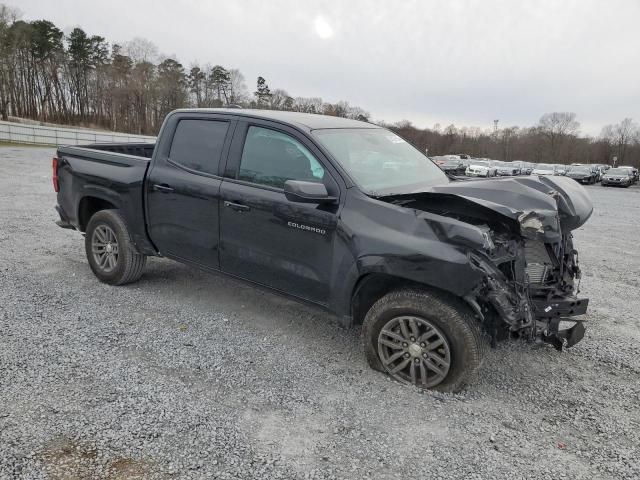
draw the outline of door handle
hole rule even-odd
[[[161,192],[165,192],[167,193],[172,192],[175,190],[173,188],[165,184],[159,185],[160,184],[155,184],[152,186],[153,190]]]
[[[224,201],[224,206],[232,209],[239,212],[245,212],[250,210],[250,207],[245,205],[232,202],[228,201]]]

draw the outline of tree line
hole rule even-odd
[[[5,120],[11,116],[61,124],[95,127],[138,134],[157,134],[166,114],[177,107],[218,107],[232,105],[250,108],[298,111],[372,121],[368,112],[345,101],[330,104],[319,97],[295,97],[282,88],[271,89],[263,76],[257,77],[254,92],[249,90],[244,76],[238,69],[217,65],[192,64],[186,67],[176,59],[162,56],[151,42],[139,38],[120,44],[111,44],[102,36],[92,35],[77,27],[66,33],[48,20],[23,21],[15,10],[0,4],[0,117]],[[460,153],[497,159],[558,163],[611,163],[614,156],[620,164],[640,164],[640,130],[635,122],[628,118],[617,124],[605,126],[598,137],[581,136],[575,113],[553,112],[542,116],[536,126],[483,129],[475,127],[439,126],[421,129],[406,120],[393,124],[377,123],[391,128],[419,149],[433,155]]]
[[[218,107],[233,105],[251,108],[290,110],[339,116],[368,121],[369,113],[342,100],[334,104],[318,98],[294,97],[282,89],[271,89],[264,77],[258,77],[255,92],[249,92],[243,74],[237,69],[216,65],[191,65],[187,68],[176,59],[162,57],[151,42],[140,38],[121,44],[109,44],[103,36],[91,35],[77,26],[67,34],[48,20],[22,21],[15,10],[0,4],[0,116],[5,120],[12,116],[47,122],[107,128],[118,131],[141,134],[156,134],[166,114],[172,110],[184,107]]]
[[[640,166],[640,127],[632,119],[626,118],[618,123],[605,126],[598,137],[582,136],[578,133],[580,125],[576,118],[576,114],[571,112],[553,112],[542,115],[537,124],[530,127],[513,126],[504,128],[482,129],[475,127],[458,127],[451,125],[444,128],[437,124],[433,128],[419,129],[406,120],[386,126],[392,129],[419,149],[431,155],[456,154],[462,153],[477,157],[510,161],[517,160],[539,163],[569,164],[574,163],[611,164]]]

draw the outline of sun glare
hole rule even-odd
[[[331,38],[334,34],[333,29],[329,23],[321,16],[317,16],[314,23],[316,34],[322,39],[327,39]]]

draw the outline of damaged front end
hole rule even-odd
[[[586,313],[588,299],[577,297],[580,274],[577,253],[573,247],[571,233],[562,236],[559,242],[553,244],[527,239],[521,240],[495,239],[499,252],[469,252],[470,262],[473,267],[483,272],[483,281],[465,297],[485,324],[494,344],[509,334],[532,339],[540,339],[561,350],[564,345],[571,347],[583,338],[585,330],[582,322],[573,320],[574,324],[568,328],[560,329],[561,321]]]
[[[483,242],[476,241],[473,249],[467,241],[466,250],[471,268],[481,273],[481,281],[464,297],[484,325],[494,344],[503,337],[514,336],[544,341],[559,349],[574,345],[583,338],[585,330],[582,321],[572,318],[586,313],[588,299],[579,297],[580,269],[571,231],[583,224],[591,215],[593,208],[585,190],[571,179],[539,177],[526,177],[492,181],[456,182],[424,192],[393,199],[394,203],[451,219],[482,232]],[[445,235],[447,241],[465,244],[453,234],[461,228],[459,223],[457,229],[439,226],[441,239]],[[561,329],[564,320],[574,323],[569,328]]]

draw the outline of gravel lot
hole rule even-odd
[[[591,220],[575,234],[583,268],[582,293],[591,298],[587,335],[581,344],[561,354],[549,347],[512,342],[491,350],[476,383],[458,395],[433,394],[397,384],[369,369],[360,350],[359,330],[345,331],[328,321],[323,313],[219,276],[209,275],[167,260],[151,259],[139,284],[115,288],[98,283],[86,264],[81,235],[57,227],[50,176],[52,149],[0,146],[0,478],[56,479],[241,478],[449,478],[453,479],[526,478],[640,478],[640,297],[640,187],[621,189],[588,186],[597,210]]]

